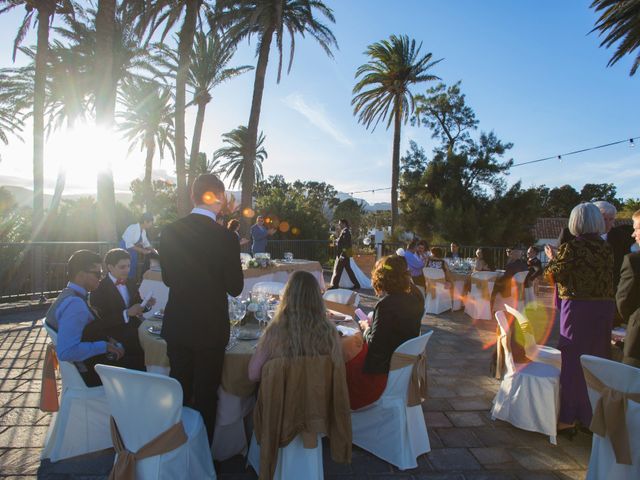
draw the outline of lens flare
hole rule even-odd
[[[292,235],[296,236],[300,234],[301,232],[299,228],[297,227],[293,227],[291,230]]]
[[[255,211],[249,207],[248,207],[244,209],[242,213],[245,218],[253,218],[255,215]]]
[[[289,231],[290,227],[288,222],[286,221],[282,221],[281,223],[280,221],[279,228],[280,232],[285,233]],[[293,234],[293,231],[292,232]]]
[[[217,197],[216,196],[213,192],[207,191],[202,196],[202,202],[207,205],[211,205],[215,203],[217,201]]]

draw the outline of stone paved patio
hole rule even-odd
[[[429,364],[429,399],[423,406],[430,437],[432,452],[419,458],[419,467],[409,471],[400,471],[355,446],[351,465],[337,465],[325,454],[325,476],[334,479],[457,479],[461,480],[500,479],[540,480],[547,479],[584,479],[590,451],[590,437],[581,433],[571,441],[559,437],[557,446],[551,445],[546,436],[516,429],[500,421],[492,422],[488,411],[499,382],[487,376],[491,350],[482,347],[493,338],[495,324],[491,322],[473,322],[463,313],[448,313],[440,316],[431,316],[423,330],[434,329],[434,334],[427,348]],[[103,479],[107,477],[113,460],[113,452],[109,450],[52,464],[39,458],[50,417],[37,408],[39,395],[42,361],[47,338],[35,321],[43,315],[42,310],[16,313],[0,313],[0,478],[89,479]],[[222,479],[256,479],[252,470],[245,469],[244,459],[239,456],[217,465],[218,477]]]

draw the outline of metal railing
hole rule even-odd
[[[46,299],[54,297],[63,289],[67,282],[66,273],[66,262],[74,251],[84,249],[95,251],[102,257],[108,250],[118,245],[107,242],[32,242],[28,243],[0,243],[0,304],[22,300]],[[328,240],[268,240],[267,251],[275,259],[283,258],[285,252],[291,252],[293,257],[319,261],[325,268],[330,269],[336,254],[333,243]],[[393,254],[400,247],[406,247],[405,243],[383,243],[370,246],[371,252],[375,252],[376,256]],[[505,253],[506,247],[487,247],[497,270],[504,268],[507,258]],[[460,246],[460,257],[474,257],[477,246]],[[242,250],[248,252],[251,245],[244,245]],[[441,246],[446,253],[448,246]]]

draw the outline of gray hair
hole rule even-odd
[[[601,234],[605,232],[605,225],[603,216],[599,208],[594,203],[581,203],[572,209],[569,220],[568,226],[569,230],[575,237],[583,234]]]
[[[610,203],[606,201],[594,201],[596,202],[592,202],[600,211],[603,215],[607,214],[615,217],[617,210],[615,206]]]

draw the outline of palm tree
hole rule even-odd
[[[235,53],[236,47],[227,40],[216,30],[212,30],[207,36],[202,32],[196,32],[188,75],[187,85],[193,89],[193,99],[186,106],[197,105],[197,111],[189,161],[189,179],[188,184],[190,185],[195,177],[206,107],[211,100],[211,90],[227,80],[253,69],[253,66],[245,66],[225,68]],[[175,76],[178,64],[178,56],[175,50],[163,44],[157,47],[158,53],[155,57],[157,63],[168,70],[170,76]]]
[[[602,12],[592,32],[597,30],[600,36],[605,35],[600,45],[608,48],[620,41],[615,53],[608,62],[608,66],[612,66],[627,54],[631,54],[640,47],[640,0],[594,0],[591,6],[597,12]],[[640,51],[634,61],[630,72],[630,76],[634,75],[640,65]]]
[[[354,95],[351,103],[360,123],[364,124],[367,129],[372,126],[374,131],[379,121],[387,121],[387,130],[394,123],[394,131],[392,161],[391,201],[392,205],[392,233],[398,223],[398,193],[400,140],[402,123],[406,123],[415,106],[414,97],[409,89],[410,85],[422,82],[438,80],[437,76],[425,73],[443,59],[433,61],[431,52],[420,57],[421,44],[416,47],[415,40],[411,40],[405,35],[398,37],[393,35],[388,39],[369,45],[365,53],[372,58],[369,62],[360,66],[356,71],[355,78],[361,77],[352,90]]]
[[[295,48],[295,34],[312,36],[320,45],[329,57],[333,57],[331,47],[337,47],[336,39],[330,29],[315,18],[318,13],[327,18],[329,22],[335,23],[334,12],[319,0],[218,0],[216,4],[216,22],[222,28],[228,28],[227,34],[236,42],[256,36],[258,38],[257,53],[258,58],[256,68],[251,108],[248,126],[247,150],[250,154],[246,157],[243,170],[241,204],[243,210],[251,206],[254,186],[256,160],[254,156],[258,146],[258,131],[260,114],[270,48],[274,35],[279,58],[277,80],[279,84],[282,71],[283,41],[285,31],[289,33],[291,43],[288,70],[291,69]],[[249,219],[242,216],[243,221],[242,230],[247,231]]]
[[[163,159],[165,148],[169,149],[171,156],[175,157],[173,146],[174,137],[173,128],[173,107],[171,103],[172,95],[169,87],[159,85],[155,82],[139,78],[125,83],[120,98],[123,111],[118,113],[119,123],[118,127],[130,143],[130,152],[139,145],[141,150],[146,149],[145,174],[143,183],[145,202],[148,209],[151,205],[152,195],[152,167],[156,149],[160,154],[160,158]]]
[[[137,28],[140,33],[147,31],[149,39],[159,26],[164,24],[164,29],[160,41],[162,42],[170,30],[177,24],[179,19],[184,16],[183,22],[178,35],[178,67],[176,75],[175,106],[175,139],[178,209],[178,214],[182,216],[186,215],[190,209],[190,201],[187,189],[186,173],[185,122],[186,96],[186,88],[193,44],[199,15],[202,9],[208,10],[208,6],[205,0],[139,0],[128,7],[128,17],[137,19]]]
[[[46,72],[50,26],[56,13],[65,14],[73,14],[75,4],[70,0],[0,0],[0,14],[10,11],[19,6],[25,7],[26,12],[14,42],[13,57],[14,61],[19,47],[29,30],[34,19],[37,23],[37,43],[33,93],[33,180],[34,184],[33,201],[33,217],[32,221],[34,236],[37,236],[44,217],[44,171],[44,115]]]
[[[223,142],[228,145],[215,151],[213,157],[214,161],[221,159],[227,160],[218,167],[223,174],[226,180],[231,175],[230,188],[234,188],[239,183],[242,187],[243,193],[245,189],[244,182],[246,175],[247,158],[254,158],[252,185],[263,179],[263,174],[262,163],[268,156],[263,144],[266,139],[262,131],[259,136],[256,149],[251,156],[248,149],[249,147],[249,133],[247,127],[242,126],[222,135]]]

